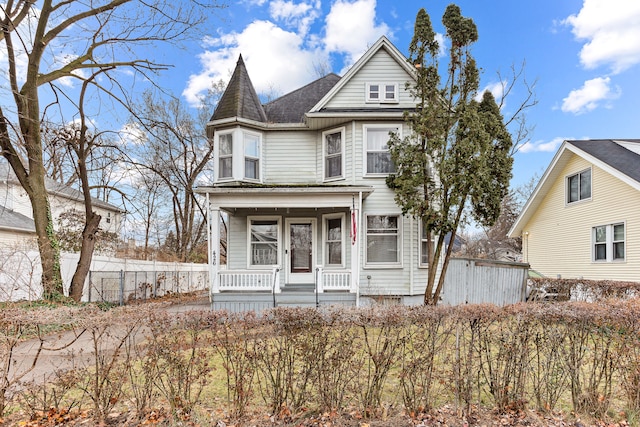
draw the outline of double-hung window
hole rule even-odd
[[[336,267],[343,266],[344,262],[343,256],[344,238],[344,214],[327,216],[326,215],[324,223],[325,236],[325,265],[329,267]]]
[[[398,103],[398,84],[389,82],[372,82],[366,84],[366,101],[373,103]]]
[[[571,203],[591,198],[591,169],[587,169],[585,170],[567,177],[567,203]]]
[[[324,180],[331,180],[343,178],[344,141],[345,129],[341,128],[323,133],[323,146],[324,168]]]
[[[245,179],[258,180],[260,179],[260,150],[259,137],[256,135],[244,132],[244,161]]]
[[[593,247],[593,260],[598,262],[625,261],[625,223],[617,223],[593,227],[592,231]]]
[[[219,173],[218,171],[219,178],[232,178],[233,174],[232,164],[233,164],[233,133],[226,133],[219,136]]]
[[[392,161],[390,152],[388,148],[388,142],[390,138],[390,134],[394,133],[401,137],[400,132],[400,126],[396,125],[365,125],[364,130],[366,157],[366,175],[386,175],[395,172],[395,166]]]
[[[429,256],[428,248],[429,238],[428,240],[427,229],[425,225],[424,226],[424,221],[420,221],[420,245],[419,252],[420,260],[419,265],[422,267],[427,267],[429,264],[428,254]],[[433,233],[431,236],[431,242],[433,245]]]
[[[266,218],[262,219],[253,219],[249,218],[250,249],[249,260],[250,266],[272,266],[277,264],[278,257],[279,237],[279,220]]]
[[[396,215],[367,215],[366,220],[366,261],[368,265],[379,265],[400,264],[400,217]]]

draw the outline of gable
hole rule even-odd
[[[405,88],[407,82],[414,82],[414,70],[405,57],[384,35],[358,60],[338,83],[310,111],[310,116],[319,113],[351,111],[399,111],[415,107],[415,101]],[[399,98],[397,103],[391,103],[367,102],[367,83],[392,83],[397,84]]]
[[[354,74],[335,96],[327,102],[323,109],[325,111],[339,109],[367,109],[390,108],[414,108],[416,103],[413,97],[405,87],[407,83],[413,80],[403,67],[394,60],[386,49],[379,49],[359,71]],[[396,84],[398,91],[398,103],[367,102],[367,84]]]
[[[618,188],[630,188],[640,195],[640,174],[636,165],[640,164],[640,155],[619,143],[613,140],[586,140],[584,141],[565,141],[557,152],[516,221],[508,233],[509,237],[520,237],[525,227],[536,214],[554,186],[560,186],[565,192],[565,180],[568,173],[567,165],[571,162],[581,162],[585,165],[599,168],[610,183],[610,191],[614,191]],[[628,144],[639,144],[639,140],[628,140]],[[564,195],[560,200],[553,203],[564,205]],[[594,176],[593,186],[598,186]]]

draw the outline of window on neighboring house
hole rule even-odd
[[[625,260],[625,227],[624,223],[619,223],[593,227],[593,257],[594,261],[603,261],[607,262]]]
[[[259,136],[252,134],[244,133],[244,148],[245,178],[255,180],[259,179],[260,148],[259,143]]]
[[[328,266],[343,266],[343,239],[344,241],[343,231],[344,215],[337,216],[329,216],[325,218],[325,264]]]
[[[249,219],[250,245],[250,266],[271,266],[277,264],[279,239],[279,221],[276,219]]]
[[[392,103],[398,103],[398,87],[397,83],[366,83],[366,101],[369,102]]]
[[[109,212],[108,211],[106,219],[106,223],[111,223],[111,216]]]
[[[343,177],[343,164],[344,132],[344,127],[343,129],[327,132],[323,134],[324,146],[323,150],[324,156],[324,179],[335,179]]]
[[[228,133],[219,135],[219,178],[231,178],[233,175],[232,171],[233,155],[233,137],[232,133]]]
[[[567,177],[567,202],[571,203],[591,198],[591,169],[588,169]]]
[[[399,225],[400,217],[388,215],[367,215],[366,220],[366,261],[368,265],[377,264],[383,265],[388,264],[400,264],[400,238]]]
[[[396,171],[387,145],[390,138],[390,133],[395,133],[400,136],[399,126],[365,126],[364,130],[366,141],[366,174],[381,175],[387,175]]]

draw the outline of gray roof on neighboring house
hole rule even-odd
[[[73,201],[83,202],[84,196],[82,192],[67,185],[59,183],[45,176],[45,185],[49,194],[61,196]],[[12,168],[5,161],[0,161],[0,182],[8,182],[20,185],[20,184]],[[123,210],[114,205],[96,198],[92,197],[93,206],[116,212],[123,212]],[[2,200],[0,200],[0,208],[2,208]]]
[[[211,118],[211,121],[235,117],[253,120],[263,123],[267,121],[267,117],[261,103],[248,75],[242,56],[240,55],[231,78]]]
[[[640,139],[627,139],[623,140],[605,139],[599,139],[597,140],[568,140],[567,142],[588,154],[596,158],[638,182],[640,182]],[[631,144],[638,147],[638,151],[635,152],[624,147],[625,143]]]
[[[35,228],[34,221],[30,218],[26,216],[0,206],[0,229],[9,229],[14,231],[35,232]]]
[[[300,123],[304,122],[304,115],[330,91],[340,79],[340,76],[331,73],[283,96],[276,99],[264,105],[264,109],[267,115],[268,121],[274,123]]]

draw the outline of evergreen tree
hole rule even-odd
[[[387,179],[388,186],[394,190],[396,203],[402,208],[403,214],[409,214],[421,220],[426,233],[429,267],[424,299],[425,304],[436,304],[441,294],[447,267],[453,245],[445,246],[445,236],[450,233],[449,241],[453,242],[465,208],[468,204],[473,219],[481,225],[490,227],[499,216],[501,202],[508,190],[513,160],[511,156],[512,140],[492,93],[485,92],[480,101],[476,100],[479,86],[479,71],[471,52],[471,45],[478,40],[477,28],[472,19],[463,17],[459,7],[452,4],[447,7],[442,19],[448,41],[448,65],[444,74],[445,79],[441,80],[439,57],[440,47],[427,12],[423,8],[417,14],[414,33],[409,49],[409,60],[416,68],[416,83],[408,88],[416,100],[416,110],[405,112],[405,122],[413,129],[410,135],[402,139],[392,134],[388,146],[397,171]],[[436,282],[439,261],[443,258],[441,275]]]

